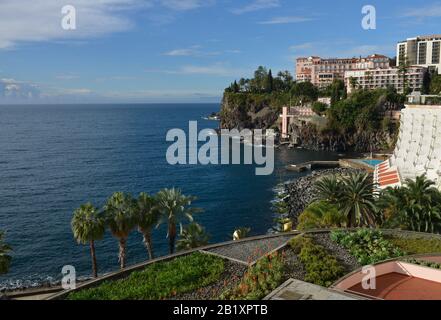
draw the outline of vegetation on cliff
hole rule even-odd
[[[358,151],[365,151],[382,150],[392,148],[396,137],[397,127],[384,113],[389,110],[398,110],[402,107],[405,97],[397,93],[394,88],[367,90],[354,90],[348,97],[343,81],[337,79],[327,88],[319,89],[307,82],[295,82],[288,71],[280,72],[274,78],[271,71],[259,66],[252,79],[241,79],[232,83],[225,91],[220,114],[221,120],[221,128],[278,129],[278,120],[282,106],[310,106],[317,115],[326,120],[324,125],[318,125],[313,121],[289,128],[300,146],[313,150]],[[330,108],[316,100],[321,96],[331,97],[331,104]]]

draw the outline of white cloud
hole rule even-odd
[[[421,19],[435,17],[441,17],[441,3],[439,2],[434,4],[425,6],[423,7],[421,6],[417,8],[414,8],[408,9],[402,12],[401,17],[406,18],[412,18]]]
[[[78,75],[70,74],[61,74],[54,77],[58,80],[71,80],[78,79],[79,77]]]
[[[98,1],[84,0],[70,0],[68,3],[76,8],[77,23],[76,30],[65,30],[61,27],[61,23],[63,16],[60,9],[66,4],[59,1],[47,0],[2,0],[0,3],[0,48],[9,48],[21,42],[30,42],[64,40],[72,40],[93,37],[109,33],[128,30],[132,27],[132,23],[124,14],[128,10],[133,10],[137,8],[144,8],[152,5],[151,1],[135,0],[102,0]]]
[[[197,56],[201,54],[201,53],[199,50],[200,46],[198,45],[187,48],[176,49],[172,50],[165,53],[162,55],[171,56]]]
[[[18,102],[32,100],[40,97],[40,91],[38,87],[34,84],[16,80],[14,79],[0,79],[0,102],[12,102],[16,101]]]
[[[279,7],[280,5],[280,1],[278,0],[255,0],[243,7],[234,9],[231,11],[235,14],[239,14],[238,15],[251,12],[267,9]]]
[[[308,50],[313,48],[314,47],[314,43],[312,42],[306,42],[308,43],[304,43],[291,46],[289,49],[294,52]]]
[[[351,42],[337,39],[331,42],[327,45],[324,45],[323,42],[309,42],[292,45],[289,49],[295,56],[289,59],[294,59],[300,56],[319,56],[323,58],[348,58],[362,56],[367,56],[373,54],[393,54],[395,49],[393,45],[368,45],[370,44],[362,45],[355,45]]]
[[[196,9],[202,7],[210,6],[215,4],[215,0],[160,0],[163,6],[164,6],[170,9],[179,11],[183,11]]]
[[[241,53],[241,51],[236,49],[230,50],[216,51],[212,51],[202,50],[202,46],[198,45],[196,45],[188,48],[184,48],[174,49],[170,51],[164,53],[162,54],[166,56],[177,57],[199,57],[218,56],[224,54],[237,54]]]
[[[176,69],[146,69],[144,72],[153,73],[175,74],[180,75],[204,75],[224,77],[235,77],[244,76],[244,74],[250,73],[250,70],[245,69],[241,68],[235,68],[223,63],[218,63],[204,66],[200,65],[185,65],[180,67]]]
[[[305,17],[295,16],[286,16],[284,17],[276,17],[269,20],[263,21],[258,24],[262,24],[267,25],[284,24],[289,24],[296,23],[307,22],[313,20],[313,19]]]

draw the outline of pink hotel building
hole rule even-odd
[[[312,56],[307,58],[303,57],[296,60],[296,79],[300,82],[310,82],[319,87],[325,87],[332,83],[334,79],[344,80],[345,76],[345,72],[350,71],[373,69],[386,69],[390,67],[389,58],[383,55],[374,54],[367,57],[338,59],[323,59],[319,57]]]

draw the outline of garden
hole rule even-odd
[[[133,272],[124,279],[106,281],[95,287],[71,293],[67,298],[74,300],[160,300],[169,299],[192,300],[212,300],[216,299],[233,300],[257,300],[262,299],[290,278],[301,280],[325,287],[329,287],[336,281],[345,275],[365,265],[372,264],[385,260],[415,254],[440,252],[441,238],[431,237],[417,233],[413,234],[387,230],[363,229],[349,230],[341,229],[328,232],[306,232],[295,236],[281,249],[265,254],[255,263],[249,266],[228,259],[204,252],[191,253],[171,260],[147,265],[143,270]],[[410,263],[425,264],[434,268],[440,268],[437,264],[408,258]]]

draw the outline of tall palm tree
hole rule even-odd
[[[348,227],[367,226],[375,226],[377,218],[376,214],[378,210],[375,203],[375,199],[377,194],[375,184],[371,181],[371,177],[366,173],[352,173],[347,176],[342,177],[342,188],[339,201],[339,209],[346,215]]]
[[[186,218],[190,223],[194,221],[193,216],[196,213],[201,212],[201,209],[189,207],[196,198],[192,196],[184,196],[179,189],[172,188],[174,189],[164,189],[158,192],[156,196],[157,206],[160,213],[160,220],[158,224],[165,222],[168,224],[168,232],[167,236],[169,240],[169,250],[170,254],[173,254],[175,250],[175,246],[177,231],[177,225],[180,224],[182,230],[182,221]]]
[[[156,206],[156,202],[155,198],[145,193],[141,193],[137,199],[136,222],[137,223],[139,232],[143,235],[143,242],[147,250],[150,259],[154,259],[154,255],[152,243],[152,230],[154,226],[158,223],[159,216],[158,211]]]
[[[314,186],[316,193],[316,200],[323,200],[328,202],[334,205],[338,205],[339,203],[342,190],[342,184],[336,175],[327,175],[315,182]]]
[[[380,198],[380,202],[386,227],[398,227],[404,229],[409,229],[414,231],[427,232],[435,232],[441,230],[441,194],[439,190],[434,187],[434,182],[430,181],[424,175],[415,178],[415,180],[407,179],[404,186],[400,188],[388,189],[384,192]]]
[[[91,255],[92,263],[92,269],[93,277],[97,277],[98,273],[95,249],[95,241],[103,238],[105,231],[105,222],[103,217],[99,214],[97,209],[90,203],[86,203],[88,204],[81,205],[81,207],[75,210],[71,223],[71,226],[74,237],[78,243],[83,244],[89,243]]]
[[[184,227],[180,234],[180,238],[177,242],[177,247],[178,251],[184,250],[188,250],[200,247],[208,244],[209,236],[206,232],[202,226],[197,223],[192,223],[185,227]]]
[[[136,227],[136,218],[135,214],[136,210],[136,203],[131,195],[120,192],[115,192],[108,200],[104,207],[106,215],[106,222],[111,232],[119,241],[119,260],[121,269],[124,269],[126,265],[126,247],[127,239],[130,233]]]
[[[9,254],[9,252],[13,250],[12,249],[9,245],[4,242],[4,233],[0,231],[0,275],[3,274],[7,273],[9,270],[9,268],[12,258]]]

